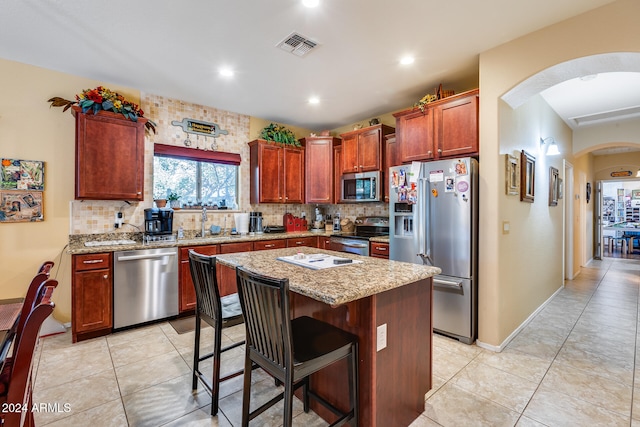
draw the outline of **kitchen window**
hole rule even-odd
[[[238,173],[240,162],[240,154],[211,151],[207,151],[160,144],[154,144],[154,172],[153,191],[154,199],[167,198],[169,194],[174,193],[180,196],[179,203],[181,207],[202,206],[225,206],[230,209],[238,206]]]

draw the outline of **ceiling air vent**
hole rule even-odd
[[[301,57],[306,55],[319,44],[300,34],[293,32],[288,36],[276,45],[278,47],[283,50],[291,53],[297,56]]]

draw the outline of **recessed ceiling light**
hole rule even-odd
[[[232,77],[234,74],[233,70],[225,67],[226,68],[222,68],[219,70],[219,74],[224,77]]]
[[[312,97],[310,98],[309,98],[308,102],[311,104],[319,104],[320,101],[318,97]]]
[[[313,8],[318,6],[319,4],[319,0],[302,0],[303,5],[309,8]]]
[[[414,57],[410,56],[406,56],[402,58],[401,57],[400,63],[403,65],[409,65],[414,63],[415,59]]]

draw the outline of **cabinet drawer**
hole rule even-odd
[[[276,240],[255,241],[253,249],[255,251],[262,250],[286,248],[286,239],[274,239]]]
[[[74,255],[74,271],[80,271],[100,269],[110,269],[112,264],[112,253],[96,253],[94,254],[90,254]]]
[[[189,250],[193,250],[198,253],[204,255],[214,255],[219,253],[218,245],[205,245],[201,246],[186,247],[180,248],[180,260],[188,260],[188,254]]]
[[[251,251],[253,250],[253,242],[238,242],[236,243],[229,243],[221,244],[219,253],[223,254],[228,253]]]
[[[317,247],[317,237],[313,236],[308,236],[310,237],[290,238],[286,239],[287,243],[287,247],[296,247],[300,246]]]
[[[389,256],[389,244],[385,243],[381,243],[373,242],[370,245],[370,252],[371,256],[377,257],[388,258]]]

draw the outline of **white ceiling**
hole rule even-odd
[[[410,106],[440,83],[457,92],[478,87],[478,53],[526,34],[608,3],[613,0],[451,0],[320,0],[319,8],[307,9],[297,0],[228,0],[208,1],[124,0],[82,1],[2,0],[0,7],[0,57],[67,73],[134,88],[149,93],[317,130],[330,129]],[[549,94],[549,102],[564,117],[594,113],[586,106],[596,99],[580,88],[594,82],[576,82],[571,96]],[[274,47],[294,30],[320,44],[305,57],[299,57]],[[412,54],[416,59],[412,66],[399,66],[400,56]],[[234,69],[234,78],[222,78],[217,70],[224,66]],[[616,109],[618,105],[601,102],[598,108]],[[311,95],[321,99],[318,105],[307,104]],[[609,83],[609,91],[618,82],[617,78]],[[74,94],[54,93],[71,99]]]

